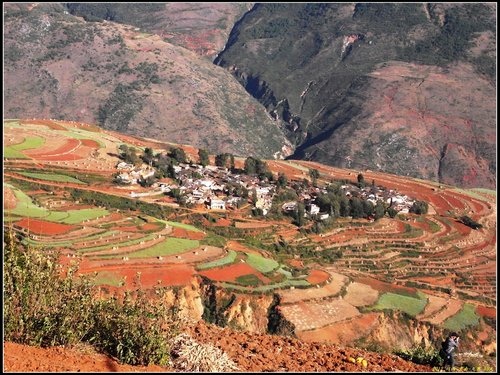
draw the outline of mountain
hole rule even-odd
[[[7,3],[4,7],[4,116],[9,117],[45,117],[96,123],[107,129],[204,148],[214,153],[230,152],[237,155],[311,160],[334,166],[387,172],[432,180],[463,187],[496,188],[496,3],[300,3],[51,3]]]
[[[151,33],[157,34],[173,44],[182,46],[195,52],[200,55],[209,57],[212,59],[223,49],[234,23],[246,12],[251,8],[252,3],[184,3],[180,2],[168,3],[157,2],[159,3],[65,3],[66,7],[71,14],[84,17],[85,20],[106,20],[135,26]]]
[[[169,43],[158,35],[142,31],[137,27],[108,21],[94,22],[72,15],[60,4],[10,4],[4,8],[4,117],[44,117],[98,123],[104,128],[171,142],[188,143],[215,153],[227,152],[242,156],[251,155],[271,157],[290,154],[291,147],[281,130],[256,100],[249,96],[229,72],[213,65],[210,60],[182,47]]]
[[[333,166],[384,171],[468,187],[481,186],[493,188],[496,184],[496,4],[398,3],[337,3],[283,4],[256,4],[235,26],[224,49],[214,62],[230,70],[252,95],[260,101],[274,117],[287,122],[287,135],[297,148],[291,158],[319,161]]]

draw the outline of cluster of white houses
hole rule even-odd
[[[181,163],[173,167],[179,184],[154,183],[149,192],[141,193],[130,192],[132,197],[169,193],[176,188],[187,204],[198,205],[203,205],[209,209],[222,210],[240,207],[240,205],[247,203],[247,196],[252,198],[256,208],[260,209],[265,216],[271,208],[273,197],[276,191],[276,184],[272,181],[261,181],[258,177],[244,174],[235,174],[226,168],[208,165],[188,164]],[[398,212],[407,213],[414,200],[393,190],[387,190],[381,187],[368,186],[362,189],[352,184],[341,185],[341,187],[347,197],[355,195],[376,205],[377,201],[382,201],[392,205]],[[140,180],[154,175],[155,169],[149,166],[138,167],[122,162],[117,165],[117,169],[121,172],[116,177],[117,182],[124,184],[137,184]],[[320,212],[320,208],[314,203],[316,195],[326,193],[326,189],[311,186],[299,194],[299,200],[305,203],[305,215],[314,216],[322,220],[328,218],[330,214]],[[282,211],[287,212],[295,210],[297,206],[298,201],[292,201],[282,204]],[[243,194],[244,190],[249,194]]]

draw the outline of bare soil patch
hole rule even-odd
[[[484,317],[496,319],[497,313],[496,309],[492,307],[481,306],[477,306],[476,311],[479,315]]]
[[[357,282],[351,282],[347,287],[347,292],[344,298],[345,301],[357,307],[364,306],[368,306],[374,304],[378,300],[379,296],[379,292],[368,285]]]
[[[213,280],[218,281],[235,282],[238,277],[252,274],[256,276],[263,282],[267,284],[270,280],[252,267],[245,263],[237,263],[221,268],[216,268],[203,271],[200,271],[199,274],[207,277]]]
[[[417,317],[419,319],[423,319],[427,317],[430,317],[445,307],[447,303],[448,302],[446,298],[430,295],[428,295],[428,301],[424,309]]]
[[[265,228],[269,227],[273,224],[268,223],[256,222],[246,222],[236,221],[235,223],[235,227],[241,229],[248,229]]]
[[[282,303],[287,304],[295,303],[301,301],[314,300],[318,300],[330,297],[337,296],[341,292],[338,284],[331,283],[325,285],[321,287],[303,289],[301,288],[282,290],[278,293],[282,296]]]
[[[11,189],[5,186],[3,194],[4,202],[4,210],[7,209],[13,209],[15,208],[17,204],[17,200],[15,195]]]
[[[309,274],[306,280],[311,284],[320,284],[325,282],[329,279],[330,275],[329,273],[321,270],[313,269]]]
[[[306,303],[302,301],[294,304],[280,306],[280,310],[286,318],[294,324],[296,328],[296,332],[306,331],[323,327],[361,314],[355,307],[341,299],[317,301],[314,304]]]
[[[9,372],[32,372],[36,373],[45,372],[81,372],[85,373],[94,372],[159,372],[171,371],[173,370],[155,365],[145,366],[134,366],[121,364],[115,359],[105,355],[96,352],[90,348],[69,348],[61,347],[41,348],[22,345],[10,342],[4,342],[4,371]]]
[[[355,277],[355,281],[364,284],[368,285],[374,289],[380,292],[390,292],[394,293],[403,292],[403,293],[416,295],[416,289],[398,285],[388,283],[374,279],[370,277],[360,276],[362,277]]]
[[[305,342],[326,342],[343,346],[352,344],[358,339],[370,332],[377,326],[378,318],[382,313],[373,312],[371,313],[363,314],[341,322],[336,323],[310,331],[303,331],[298,333],[298,337]]]
[[[55,235],[67,233],[76,228],[76,226],[72,225],[63,224],[28,218],[24,218],[16,222],[16,226],[18,226],[24,229],[28,230],[32,233],[42,235]]]
[[[454,315],[459,312],[463,305],[463,301],[456,300],[454,299],[450,299],[444,308],[437,313],[430,317],[423,320],[426,320],[433,324],[437,325],[442,323],[448,318]]]
[[[204,238],[205,234],[202,232],[196,232],[177,227],[173,227],[172,234],[173,237],[190,239],[195,240],[200,240]]]

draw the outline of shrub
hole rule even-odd
[[[439,351],[432,347],[426,347],[423,345],[416,345],[411,348],[403,350],[396,351],[395,354],[404,359],[415,363],[420,364],[435,366],[442,366],[442,359],[439,354]]]
[[[174,313],[161,303],[157,303],[162,298],[163,290],[156,290],[157,298],[148,299],[144,292],[139,291],[135,294],[128,292],[121,296],[97,298],[97,288],[93,284],[93,276],[77,276],[78,264],[72,264],[66,270],[58,263],[59,255],[57,251],[42,250],[29,247],[24,248],[16,242],[11,228],[5,235],[4,260],[4,340],[24,344],[37,346],[74,345],[80,342],[86,342],[117,358],[121,362],[135,365],[166,364],[170,357],[168,339],[177,333],[177,326],[179,322],[173,319]]]

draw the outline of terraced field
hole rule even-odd
[[[346,339],[336,332],[342,324],[357,329],[377,329],[377,317],[383,309],[404,311],[419,320],[443,327],[468,327],[477,324],[478,316],[491,319],[496,308],[496,192],[482,189],[465,190],[420,180],[367,171],[362,171],[366,180],[429,203],[429,213],[425,215],[399,215],[393,219],[386,217],[376,221],[361,219],[340,218],[330,227],[320,233],[297,227],[288,220],[251,218],[247,207],[218,214],[210,213],[214,220],[203,227],[192,225],[192,216],[209,213],[195,209],[178,210],[166,218],[147,215],[130,208],[105,207],[91,201],[79,201],[71,198],[71,191],[95,192],[131,203],[150,203],[155,201],[145,196],[131,200],[131,192],[146,192],[142,187],[118,187],[110,179],[117,169],[119,145],[126,144],[141,150],[147,147],[162,149],[162,144],[102,130],[91,125],[51,120],[5,120],[4,125],[4,223],[22,236],[25,244],[42,248],[58,248],[64,265],[79,258],[81,273],[97,272],[98,283],[117,288],[122,280],[132,289],[134,276],[141,271],[143,286],[166,285],[186,285],[199,275],[207,277],[220,287],[240,293],[263,293],[276,292],[280,295],[283,315],[295,325],[297,334],[303,338],[337,341]],[[320,172],[319,183],[345,179],[354,181],[359,171],[339,169],[305,161],[269,161],[271,171],[285,173],[289,180],[304,180],[312,167]],[[474,230],[457,221],[460,215],[467,215],[483,225],[482,229]],[[212,231],[224,238],[213,245]],[[170,208],[169,203],[158,201],[157,206]],[[287,245],[283,250],[275,250],[278,243]]]

